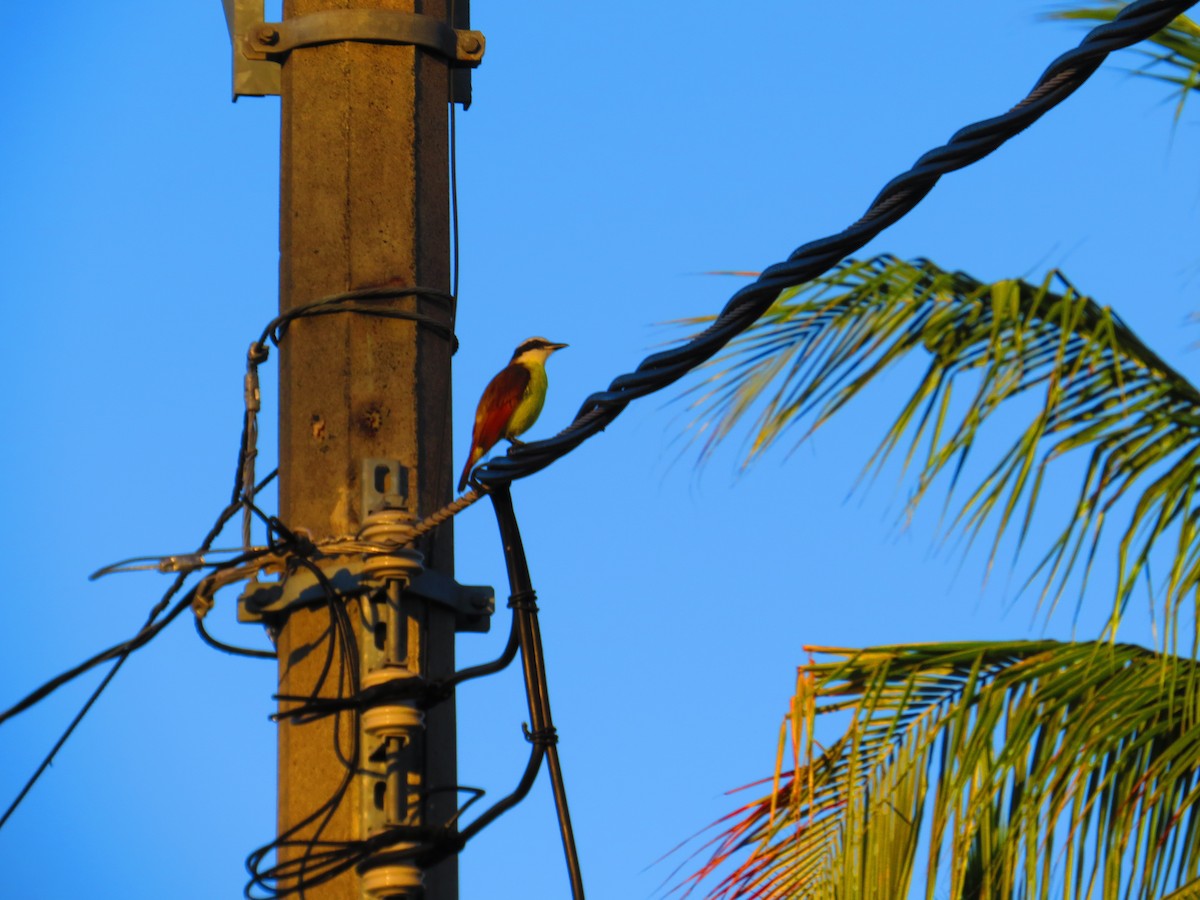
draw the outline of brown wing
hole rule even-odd
[[[473,448],[481,447],[485,453],[505,436],[505,429],[520,402],[529,383],[531,375],[527,367],[513,364],[506,367],[492,379],[485,390],[477,411],[472,440]]]
[[[525,366],[510,364],[494,377],[485,390],[477,409],[469,456],[460,481],[459,491],[464,488],[470,471],[474,464],[505,436],[505,429],[522,398],[530,380],[530,372]]]

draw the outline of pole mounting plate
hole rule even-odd
[[[342,9],[326,10],[286,19],[281,22],[264,22],[264,0],[223,0],[232,47],[234,75],[233,97],[279,95],[281,88],[280,65],[290,52],[300,48],[340,42],[359,42],[416,46],[448,59],[453,71],[451,101],[470,106],[469,69],[480,65],[487,42],[482,32],[470,30],[468,4],[463,0],[455,7],[456,20],[453,25],[435,17],[396,10],[374,9]]]
[[[323,574],[324,584],[308,568],[295,568],[279,581],[250,582],[243,591],[238,601],[238,621],[245,623],[276,624],[294,608],[328,602],[327,585],[331,585],[340,595],[364,597],[380,590],[380,586],[370,580],[361,559],[346,557],[317,559],[317,563]],[[450,608],[455,612],[456,631],[486,633],[490,627],[490,617],[494,610],[494,589],[488,586],[473,586],[461,585],[448,575],[435,570],[425,570],[415,577],[406,589],[406,593]]]

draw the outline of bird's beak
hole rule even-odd
[[[565,343],[550,343],[549,345],[552,350],[556,351],[560,349],[567,348],[569,345]]]

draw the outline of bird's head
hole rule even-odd
[[[569,345],[563,343],[556,343],[540,337],[533,337],[522,342],[515,350],[511,362],[535,362],[543,363],[554,352]]]

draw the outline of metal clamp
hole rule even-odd
[[[336,9],[312,13],[288,19],[278,23],[262,23],[245,36],[244,54],[252,60],[281,57],[297,48],[349,41],[417,46],[437,53],[456,65],[475,67],[481,63],[485,47],[485,38],[481,32],[455,29],[445,22],[432,16],[395,10],[375,9]]]
[[[238,605],[239,622],[270,624],[287,615],[293,607],[317,604],[329,601],[325,588],[307,568],[296,568],[280,581],[250,581],[242,592]],[[427,569],[414,578],[408,588],[410,594],[455,610],[456,631],[486,633],[490,626],[490,616],[494,609],[494,590],[489,586],[462,586],[447,574]],[[378,589],[362,559],[341,557],[316,560],[328,583],[342,595],[363,597]]]
[[[349,41],[414,46],[436,53],[449,61],[452,68],[452,101],[469,108],[471,98],[469,70],[482,63],[486,42],[483,32],[469,30],[469,0],[462,0],[455,6],[455,20],[452,24],[431,16],[396,10],[372,9],[346,9],[326,10],[286,19],[276,23],[264,22],[264,0],[223,0],[233,54],[233,97],[279,95],[281,90],[280,64],[290,52],[300,48]]]

